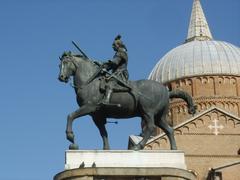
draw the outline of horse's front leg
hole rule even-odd
[[[78,118],[82,116],[84,116],[91,113],[92,112],[96,109],[96,107],[91,105],[85,105],[83,106],[77,110],[69,114],[67,118],[67,123],[66,134],[66,138],[71,142],[74,144],[74,134],[72,130],[72,126],[73,122],[76,118]],[[73,147],[70,146],[70,149],[77,149],[77,146],[76,145]]]

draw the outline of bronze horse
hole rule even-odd
[[[106,118],[123,118],[140,117],[146,126],[143,134],[143,138],[140,143],[133,147],[134,150],[138,150],[143,149],[154,130],[156,126],[162,129],[168,137],[171,145],[171,150],[176,150],[177,148],[172,127],[169,126],[166,119],[169,107],[169,98],[182,98],[188,103],[189,113],[194,114],[195,112],[195,108],[191,96],[186,93],[186,92],[178,90],[169,92],[165,86],[156,81],[148,80],[129,81],[128,83],[132,90],[128,92],[113,92],[110,103],[120,105],[118,106],[102,106],[98,103],[103,99],[104,94],[99,90],[101,73],[94,77],[99,69],[100,68],[99,63],[95,63],[84,56],[80,55],[74,55],[70,53],[65,54],[59,59],[61,60],[60,67],[59,80],[66,83],[68,82],[70,77],[73,76],[74,87],[77,98],[77,102],[80,108],[68,115],[67,120],[66,136],[69,141],[73,143],[68,147],[71,149],[78,149],[77,145],[74,141],[74,134],[72,130],[72,124],[75,119],[86,115],[90,115],[99,130],[103,140],[103,149],[110,149],[107,132],[105,126],[106,122]]]

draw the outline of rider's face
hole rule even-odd
[[[117,47],[119,46],[114,43],[112,46],[112,49],[113,47],[114,51],[117,51],[119,47]]]

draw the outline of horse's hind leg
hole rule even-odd
[[[106,118],[105,118],[98,116],[92,116],[93,120],[95,124],[98,128],[103,141],[103,150],[109,150],[110,148],[108,140],[108,134],[105,127],[106,122]]]
[[[138,144],[134,147],[133,148],[134,150],[138,150],[143,149],[145,145],[154,131],[155,127],[154,122],[154,118],[153,114],[152,114],[148,113],[150,114],[145,114],[142,116],[142,120],[145,121],[146,127],[145,133],[143,134],[143,138],[140,142],[139,144]]]
[[[159,116],[156,117],[160,119],[156,119],[156,122],[155,120],[156,125],[162,129],[166,134],[170,142],[171,148],[171,150],[176,150],[177,148],[175,139],[174,135],[174,131],[172,127],[168,124],[166,119],[166,115],[168,111],[168,109],[167,109],[161,114],[160,118]]]

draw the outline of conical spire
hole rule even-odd
[[[201,5],[200,0],[194,0],[192,10],[189,27],[188,31],[188,35],[186,41],[187,42],[197,40],[202,41],[209,40],[213,39],[206,19],[202,8]]]

